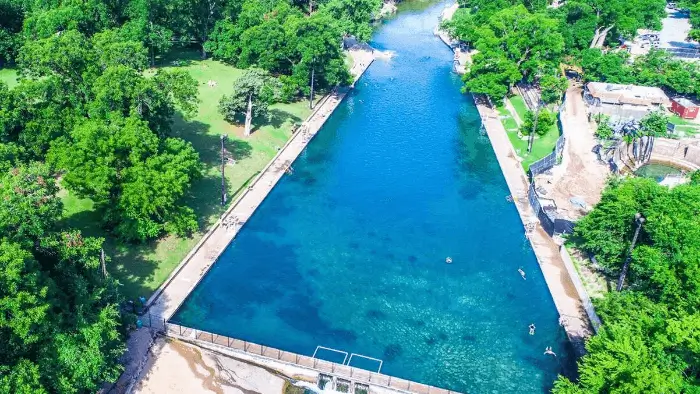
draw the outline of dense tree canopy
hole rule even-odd
[[[634,215],[641,212],[645,220],[637,245],[632,254],[626,288],[622,293],[608,293],[596,308],[604,323],[601,332],[590,339],[587,345],[588,353],[579,365],[580,381],[575,384],[561,377],[555,387],[555,393],[602,393],[695,392],[700,384],[700,282],[700,222],[696,219],[700,208],[700,185],[693,183],[669,189],[649,179],[631,178],[612,182],[593,211],[576,225],[574,237],[579,247],[595,256],[600,265],[615,275],[619,273],[635,230]]]
[[[222,60],[264,75],[265,82],[257,97],[264,103],[274,100],[292,100],[308,92],[311,74],[315,74],[315,87],[328,88],[350,81],[342,47],[343,35],[354,35],[362,41],[370,38],[370,22],[382,4],[380,0],[329,0],[313,1],[255,0],[0,0],[0,67],[14,66],[20,78],[12,89],[0,82],[0,393],[95,393],[103,382],[113,382],[119,375],[126,317],[120,314],[118,284],[108,275],[102,249],[103,239],[84,236],[66,225],[59,191],[91,200],[104,228],[127,242],[142,242],[170,233],[185,235],[199,229],[192,209],[183,203],[192,182],[201,176],[202,165],[195,148],[171,132],[172,123],[179,117],[186,119],[197,109],[197,82],[185,71],[145,70],[164,61],[173,49],[194,48]]]
[[[543,100],[548,103],[556,102],[565,87],[557,81],[561,80],[559,65],[562,61],[582,66],[587,81],[607,81],[615,83],[634,83],[661,87],[672,93],[697,94],[700,87],[700,67],[695,63],[672,59],[662,51],[652,51],[649,55],[640,57],[630,64],[627,52],[603,50],[603,47],[616,48],[622,38],[632,38],[640,28],[659,29],[665,13],[666,0],[571,0],[556,8],[547,7],[547,1],[503,0],[494,1],[476,0],[462,0],[453,18],[442,25],[454,36],[478,51],[473,57],[465,79],[465,91],[488,94],[494,102],[499,102],[513,84],[521,80],[540,85],[543,92]]]
[[[116,379],[120,370],[116,360],[123,350],[121,335],[117,328],[121,324],[117,308],[118,299],[115,283],[100,270],[100,251],[102,240],[83,236],[78,232],[60,227],[62,208],[60,200],[56,197],[57,187],[46,166],[37,163],[12,169],[0,175],[0,226],[2,230],[0,238],[0,342],[3,350],[0,354],[0,393],[38,392],[73,392],[94,391],[102,381]]]

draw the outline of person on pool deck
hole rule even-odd
[[[530,335],[534,335],[535,334],[535,330],[536,328],[534,324],[534,323],[529,325],[529,333]]]
[[[553,352],[551,346],[547,346],[544,353],[546,355],[551,355],[555,357],[557,357],[556,353]]]
[[[518,271],[523,279],[526,280],[526,275],[524,271],[523,272],[522,268],[519,268]]]

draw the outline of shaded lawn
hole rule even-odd
[[[66,223],[82,230],[87,235],[105,237],[105,250],[111,259],[107,270],[123,284],[122,293],[131,300],[141,296],[147,297],[163,282],[226,208],[220,205],[220,134],[228,135],[226,146],[229,158],[236,161],[226,166],[227,191],[229,204],[275,155],[278,147],[282,147],[290,136],[292,125],[303,121],[311,112],[306,101],[271,106],[271,116],[269,120],[255,119],[252,136],[242,138],[242,126],[228,124],[218,112],[218,102],[222,95],[228,93],[228,87],[242,74],[241,70],[213,60],[200,61],[194,56],[185,56],[175,65],[169,59],[164,67],[186,69],[198,81],[200,102],[198,113],[191,119],[175,116],[172,134],[191,142],[200,155],[205,167],[203,178],[193,184],[184,202],[195,210],[200,226],[200,231],[190,237],[167,236],[155,241],[140,245],[125,244],[105,233],[98,225],[100,218],[91,200],[79,198],[65,191],[61,191]],[[206,83],[211,79],[218,85],[210,88]]]
[[[0,69],[0,82],[4,82],[10,88],[12,88],[17,85],[17,73],[15,69],[11,68],[4,68]]]

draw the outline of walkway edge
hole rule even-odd
[[[246,189],[237,198],[185,257],[146,302],[144,310],[153,312],[168,320],[215,263],[220,255],[235,237],[240,229],[287,171],[291,171],[291,165],[326,122],[329,117],[346,96],[351,88],[336,88],[317,103],[314,111],[304,122]],[[350,52],[355,61],[351,71],[356,83],[374,60],[373,51],[366,49],[351,49]],[[174,286],[175,279],[179,279],[178,286]]]
[[[296,134],[292,134],[283,147],[277,153],[257,175],[247,188],[244,189],[235,200],[201,238],[167,278],[149,298],[144,306],[144,310],[147,310],[160,296],[164,290],[180,272],[182,269],[201,248],[204,244],[221,224],[230,213],[242,200],[247,194],[252,186],[256,184],[262,176],[284,151],[287,147],[295,138]],[[316,105],[315,109],[304,121],[304,123],[308,122],[318,111],[333,93],[333,91],[323,97]]]
[[[564,328],[569,339],[578,355],[585,354],[584,342],[592,333],[591,324],[570,273],[563,260],[558,247],[541,226],[528,200],[527,195],[529,184],[497,113],[485,104],[485,99],[473,95],[475,103],[505,179],[524,227],[537,222],[536,230],[527,234],[553,300],[558,312],[561,317],[560,322]]]

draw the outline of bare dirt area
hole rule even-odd
[[[285,380],[265,369],[230,357],[221,356],[215,353],[180,341],[158,338],[151,350],[148,361],[141,375],[141,379],[134,387],[132,392],[145,394],[166,393],[192,393],[243,394],[283,393]]]
[[[566,93],[566,106],[561,118],[563,131],[566,138],[566,142],[561,165],[555,166],[550,172],[537,176],[536,185],[544,190],[543,196],[554,200],[561,215],[571,220],[576,220],[583,216],[596,204],[600,201],[602,191],[610,174],[609,166],[599,162],[596,155],[592,150],[597,143],[594,133],[594,129],[588,121],[580,87],[571,87]],[[577,200],[585,202],[585,207],[581,207]]]

